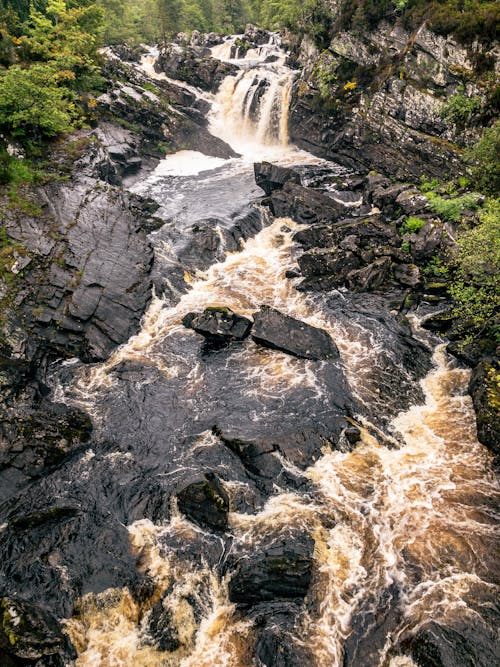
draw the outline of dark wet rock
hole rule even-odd
[[[253,607],[249,614],[254,623],[256,637],[255,646],[255,659],[258,667],[302,667],[313,662],[312,656],[308,649],[294,640],[294,630],[302,611],[301,605],[289,600],[282,600],[272,602],[262,603]]]
[[[195,47],[210,47],[218,45],[223,43],[227,36],[213,32],[209,33],[201,33],[197,30],[193,30],[191,34],[190,42],[190,46]]]
[[[155,647],[161,651],[173,652],[180,648],[181,644],[179,637],[179,633],[174,621],[172,610],[164,605],[163,599],[156,603],[152,609],[148,620],[147,631],[149,636],[152,637]]]
[[[62,667],[76,658],[76,653],[68,638],[63,632],[57,620],[45,609],[22,600],[11,597],[2,597],[0,601],[0,610],[2,621],[0,625],[0,657],[4,656],[14,665],[49,665],[53,667]]]
[[[268,197],[273,191],[281,189],[285,183],[290,182],[301,185],[300,175],[292,169],[283,167],[266,162],[254,163],[254,171],[256,184],[263,189]]]
[[[417,266],[413,265],[405,264],[396,264],[394,268],[394,276],[397,281],[403,285],[413,288],[417,287],[420,283],[420,270]]]
[[[296,183],[288,181],[280,190],[273,191],[271,195],[271,209],[275,217],[288,217],[299,223],[308,224],[331,222],[338,220],[341,215],[345,213],[345,206],[326,194],[302,186]]]
[[[354,426],[349,426],[351,427],[346,428],[344,432],[345,437],[350,444],[354,445],[360,441],[361,437],[361,433],[360,429]]]
[[[208,473],[202,478],[191,482],[185,487],[177,493],[177,499],[179,510],[190,519],[202,526],[207,526],[219,530],[226,530],[228,523],[229,501],[229,497],[223,485],[215,473]]]
[[[378,289],[386,282],[390,275],[392,263],[389,257],[381,257],[365,267],[349,272],[346,278],[346,282],[350,288],[356,291],[360,290],[365,291]]]
[[[500,658],[500,652],[495,633],[479,619],[474,621],[470,617],[463,620],[453,621],[449,626],[433,621],[426,624],[414,635],[403,639],[400,643],[402,652],[410,655],[419,667],[484,667],[490,667],[498,662]]]
[[[261,546],[253,553],[241,558],[237,558],[234,564],[230,564],[231,577],[229,583],[229,600],[245,605],[253,605],[261,602],[274,600],[282,598],[303,599],[307,594],[311,578],[312,558],[314,547],[314,541],[308,536],[303,534],[299,536],[278,538],[266,546]]]
[[[225,77],[237,73],[238,69],[235,65],[212,58],[209,51],[192,47],[184,48],[175,44],[169,44],[161,49],[155,64],[156,72],[163,72],[174,79],[181,80],[207,91],[216,92],[220,84]]]
[[[92,424],[90,418],[80,410],[60,404],[48,403],[41,408],[34,410],[27,409],[23,415],[0,414],[0,470],[9,467],[15,467],[32,476],[39,474],[46,468],[59,463],[68,453],[89,440],[92,430]]]
[[[226,431],[222,431],[217,427],[215,427],[215,433],[224,443],[230,449],[235,453],[242,462],[246,470],[252,474],[267,479],[274,480],[279,476],[282,470],[282,466],[273,453],[279,451],[279,447],[277,443],[262,441],[250,441],[241,439],[234,434]]]
[[[251,42],[257,45],[263,45],[269,43],[270,36],[269,32],[255,25],[251,24],[247,24],[245,28],[244,37]]]
[[[280,350],[298,357],[315,360],[326,359],[337,359],[339,355],[337,347],[327,332],[295,319],[267,306],[263,306],[254,316],[254,325],[252,331],[252,337],[255,342],[270,348]]]
[[[469,392],[472,398],[476,415],[477,432],[479,441],[487,447],[498,457],[500,457],[500,415],[494,404],[491,395],[491,387],[494,386],[495,366],[495,360],[491,358],[485,358],[474,368],[472,374],[469,385]]]
[[[426,317],[422,320],[421,325],[423,328],[436,333],[441,333],[443,334],[448,333],[456,320],[456,318],[453,314],[452,310],[448,309],[444,310],[441,310]]]
[[[399,243],[399,237],[396,231],[389,225],[382,222],[379,216],[375,215],[356,220],[346,220],[340,221],[336,224],[324,225],[313,225],[294,234],[294,240],[302,245],[307,249],[318,248],[331,248],[336,245],[354,252],[378,246],[388,246],[393,247]]]
[[[202,313],[190,313],[185,316],[183,320],[184,326],[192,329],[206,338],[212,341],[221,343],[228,342],[232,340],[242,340],[248,336],[252,326],[252,322],[245,317],[237,315],[230,308],[214,307],[210,307],[205,309]]]
[[[358,269],[361,265],[361,260],[352,252],[335,248],[331,249],[314,249],[306,251],[297,259],[302,273],[305,277],[333,275],[336,284],[340,285],[344,283],[350,272]]]
[[[114,45],[110,47],[113,53],[119,58],[124,61],[138,63],[142,55],[146,52],[143,46],[139,45],[132,46],[125,44],[119,45]]]
[[[350,632],[344,644],[344,654],[343,667],[358,667],[379,664],[380,656],[382,650],[386,644],[388,636],[395,632],[401,620],[401,613],[398,603],[400,599],[400,594],[397,586],[393,585],[377,594],[368,594],[353,614],[350,623]]]

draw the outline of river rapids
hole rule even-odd
[[[239,64],[239,73],[224,80],[216,96],[193,90],[210,101],[209,129],[242,156],[225,160],[186,150],[169,156],[132,189],[157,200],[164,226],[153,234],[156,291],[139,332],[102,364],[86,365],[76,360],[53,365],[52,390],[57,400],[85,409],[96,424],[92,447],[46,478],[33,483],[32,495],[78,502],[92,508],[93,520],[59,535],[49,557],[57,563],[66,542],[74,544],[51,586],[63,592],[73,562],[96,560],[103,572],[82,568],[81,597],[73,614],[63,602],[56,608],[76,649],[78,667],[248,667],[258,665],[309,667],[409,667],[419,665],[407,642],[432,623],[448,628],[469,627],[471,636],[492,638],[499,581],[495,552],[495,503],[499,496],[489,453],[477,441],[472,403],[467,391],[469,372],[448,356],[442,342],[421,328],[418,311],[411,321],[412,338],[428,364],[420,375],[403,360],[397,315],[381,297],[337,291],[328,294],[296,291],[297,279],[287,278],[300,251],[292,236],[302,227],[290,219],[274,219],[259,203],[262,193],[254,182],[253,163],[263,160],[298,169],[305,184],[327,174],[341,176],[347,170],[288,145],[288,110],[294,76],[276,36],[239,58],[232,39],[212,49],[213,57]],[[340,360],[311,361],[262,347],[249,339],[220,350],[207,350],[201,337],[181,324],[185,314],[212,306],[227,307],[249,318],[264,304],[328,332],[339,347]],[[235,563],[250,562],[276,540],[283,544],[304,540],[313,540],[311,582],[305,600],[276,600],[247,605],[231,600],[230,585]],[[217,472],[231,498],[227,531],[216,533],[194,524],[179,510],[175,496],[178,489],[207,470]],[[219,433],[250,442],[293,441],[288,457],[284,446],[267,454],[273,472],[263,481],[227,448]],[[342,414],[362,432],[356,447],[337,447]],[[151,76],[165,77],[153,71],[155,51],[149,51],[139,66]],[[198,240],[208,228],[214,252],[203,255]]]

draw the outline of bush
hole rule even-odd
[[[483,334],[498,339],[500,331],[499,325],[500,289],[500,200],[489,200],[481,214],[481,222],[479,226],[462,234],[457,241],[458,249],[455,276],[450,287],[450,293],[457,303],[455,313],[469,328],[468,342],[474,335]]]
[[[470,123],[472,119],[482,108],[481,98],[477,96],[468,97],[463,94],[463,89],[458,89],[456,94],[443,107],[440,112],[441,117],[460,128],[463,129]]]
[[[401,234],[408,233],[410,234],[419,232],[427,222],[416,217],[409,216],[404,222],[401,228]]]
[[[485,129],[480,140],[466,155],[466,159],[471,166],[470,170],[473,181],[477,189],[487,194],[498,197],[500,193],[500,121],[497,121],[492,127]]]
[[[480,195],[476,193],[471,193],[456,197],[445,198],[432,192],[427,192],[426,195],[429,200],[430,207],[443,221],[460,222],[462,211],[467,210],[477,210],[479,206]]]
[[[69,91],[58,85],[59,75],[49,64],[34,64],[28,68],[24,68],[16,64],[0,74],[0,127],[19,137],[32,137],[36,139],[55,136],[73,129],[73,120],[75,116],[75,104],[68,99]]]

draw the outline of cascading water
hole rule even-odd
[[[217,136],[223,136],[232,145],[244,152],[251,144],[288,146],[288,117],[291,93],[295,74],[284,64],[285,54],[279,47],[277,35],[272,35],[269,44],[247,51],[242,59],[238,58],[237,37],[211,49],[213,55],[229,62],[237,62],[241,68],[241,72],[224,80],[215,98],[214,109],[211,120],[211,131]],[[235,57],[231,59],[233,52]]]
[[[255,665],[254,648],[262,623],[229,599],[228,585],[231,574],[220,566],[234,553],[257,554],[269,537],[308,534],[314,539],[312,582],[307,598],[285,630],[285,642],[300,667],[409,667],[414,664],[404,651],[392,652],[408,631],[415,633],[430,620],[451,624],[464,619],[487,633],[476,609],[492,605],[499,587],[494,564],[494,502],[498,496],[488,452],[477,442],[471,401],[466,392],[468,372],[453,364],[438,341],[427,337],[424,342],[434,348],[433,367],[421,383],[424,400],[403,408],[380,390],[394,382],[403,396],[419,390],[391,347],[391,328],[375,315],[364,315],[353,296],[342,292],[327,296],[300,293],[286,273],[294,268],[298,249],[292,238],[299,227],[292,219],[265,220],[253,238],[227,245],[242,206],[257,196],[251,166],[254,158],[269,155],[283,165],[328,166],[334,175],[341,170],[286,145],[288,104],[293,75],[284,64],[284,55],[272,35],[269,44],[246,53],[240,74],[226,78],[214,100],[209,126],[244,155],[239,159],[219,161],[186,152],[166,158],[152,176],[134,188],[158,199],[166,225],[153,235],[161,275],[182,277],[167,295],[155,295],[139,331],[104,364],[90,366],[72,363],[54,371],[54,390],[58,399],[84,407],[94,416],[96,448],[77,458],[52,481],[59,497],[97,499],[125,531],[142,580],[83,596],[65,627],[78,652],[77,667],[224,667]],[[310,361],[261,347],[250,340],[210,354],[202,349],[199,337],[181,324],[187,312],[220,305],[249,317],[264,304],[327,331],[339,346],[341,361]],[[268,456],[283,469],[263,493],[215,434],[214,424],[265,442],[283,432],[329,430],[340,409],[353,407],[339,379],[343,373],[360,409],[354,418],[362,433],[361,442],[350,451],[333,450],[327,436],[317,458],[306,463],[273,450]],[[226,533],[210,534],[183,517],[175,503],[176,485],[201,468],[216,469],[233,499]],[[209,268],[188,265],[185,243],[191,244],[202,219],[206,228],[214,215],[217,219],[212,238],[220,253]],[[167,494],[162,520],[144,519],[158,493]],[[219,59],[236,56],[234,39],[212,50]],[[163,643],[154,636],[152,620],[157,612],[166,631]],[[383,415],[376,430],[370,422],[372,414]],[[425,335],[414,322],[415,336]],[[134,508],[122,515],[123,504]],[[69,575],[62,569],[63,586]]]

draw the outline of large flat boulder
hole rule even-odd
[[[268,197],[274,191],[283,188],[284,184],[290,182],[301,185],[300,175],[292,169],[272,164],[268,162],[254,163],[254,172],[256,184],[263,189]]]
[[[183,319],[183,324],[187,327],[192,329],[206,338],[211,341],[219,343],[229,342],[232,340],[242,340],[248,336],[253,323],[246,318],[238,315],[228,308],[218,307],[208,307],[201,313],[188,313]]]
[[[246,605],[252,605],[262,602],[278,599],[303,599],[306,595],[310,585],[314,542],[308,535],[278,538],[268,545],[256,550],[251,555],[245,555],[236,560],[235,566],[229,584],[229,599],[233,602]]]
[[[286,315],[275,309],[268,306],[263,306],[254,316],[254,326],[252,332],[252,337],[255,342],[266,347],[279,350],[300,358],[316,360],[325,359],[335,359],[339,357],[337,346],[327,332]]]

